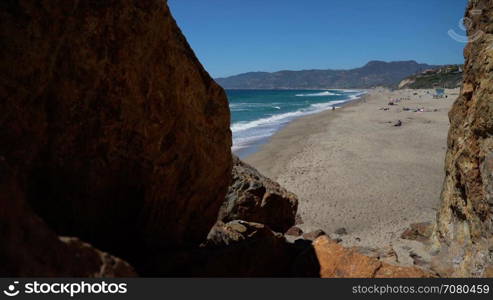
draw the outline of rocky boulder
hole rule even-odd
[[[2,43],[0,55],[0,154],[16,171],[19,188],[30,206],[58,235],[75,236],[99,248],[126,259],[144,275],[148,270],[142,268],[148,252],[199,244],[203,240],[214,223],[230,182],[231,166],[231,133],[229,128],[230,116],[226,95],[202,67],[172,17],[165,0],[129,1],[26,0],[1,2],[0,7],[0,32]],[[16,203],[1,206],[2,214],[7,215]],[[31,226],[26,234],[36,235],[36,226]],[[34,266],[26,275],[40,274]],[[0,248],[8,247],[3,241]]]
[[[437,260],[446,260],[436,264],[447,267],[442,269],[444,276],[477,277],[486,276],[486,272],[493,263],[489,250],[493,233],[493,93],[493,0],[470,0],[466,16],[470,21],[468,25],[468,34],[473,37],[465,49],[464,82],[460,96],[449,113],[450,126],[445,166],[446,175],[441,196],[441,207],[438,213],[436,230],[434,234],[435,247]]]
[[[374,256],[369,256],[362,254],[360,249],[352,248],[346,248],[331,239],[327,236],[322,236],[313,241],[313,247],[320,266],[320,276],[324,278],[425,278],[436,277],[435,275],[416,267],[402,267],[383,262]]]
[[[206,242],[203,246],[203,250],[207,253],[207,262],[205,275],[210,276],[217,276],[248,277],[257,276],[280,277],[288,276],[291,260],[289,253],[288,245],[285,239],[281,234],[273,232],[263,224],[236,220],[226,223],[220,223],[216,224],[209,234]]]
[[[241,161],[238,157],[234,157],[233,162],[232,181],[224,202],[219,212],[218,220],[227,222],[234,220],[243,220],[265,224],[273,230],[279,232],[285,232],[295,224],[296,213],[298,204],[298,200],[296,196],[286,190],[277,183],[263,176],[253,167]]]
[[[295,252],[286,241],[282,234],[271,231],[267,226],[257,223],[235,220],[227,223],[218,222],[211,230],[206,241],[200,247],[167,253],[162,253],[152,259],[152,264],[159,265],[159,269],[168,269],[170,276],[189,277],[283,277],[291,275],[290,270],[292,262],[295,256]]]

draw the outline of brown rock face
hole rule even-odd
[[[295,254],[286,241],[282,234],[271,231],[267,226],[257,223],[235,220],[227,223],[217,222],[210,232],[206,241],[198,248],[179,252],[169,253],[167,258],[162,255],[151,260],[154,264],[163,265],[159,268],[168,269],[173,276],[188,277],[277,277],[291,276],[290,267]]]
[[[342,246],[326,236],[321,236],[314,241],[313,245],[320,267],[320,276],[324,278],[426,278],[435,277],[434,275],[416,267],[402,267],[393,265],[380,261],[379,259],[361,254],[357,249],[349,249]]]
[[[207,276],[250,277],[255,276],[283,277],[289,275],[291,260],[287,242],[281,234],[273,232],[263,224],[236,220],[225,224],[218,222],[209,234],[207,242],[204,245],[204,251],[207,257],[204,274]]]
[[[216,220],[218,210],[225,197],[231,174],[231,134],[229,128],[230,115],[225,94],[201,66],[173,19],[165,1],[159,0],[130,1],[20,0],[1,2],[0,7],[0,30],[2,49],[0,53],[0,154],[15,171],[20,189],[32,209],[59,235],[76,236],[104,250],[128,260],[138,269],[142,258],[150,251],[193,245],[203,240]],[[7,214],[17,203],[3,202],[0,210]],[[43,275],[34,268],[25,275]]]
[[[449,269],[442,269],[446,276],[485,276],[485,271],[492,262],[488,249],[491,245],[491,239],[493,232],[493,104],[493,0],[470,0],[466,17],[471,20],[468,33],[471,38],[465,50],[465,76],[461,94],[449,114],[451,125],[448,138],[448,148],[445,165],[446,176],[441,197],[442,201],[437,220],[436,240],[440,240],[438,260],[442,257],[445,261],[441,264]]]
[[[285,232],[295,224],[296,213],[298,205],[298,199],[294,194],[287,191],[277,183],[263,176],[253,167],[241,161],[238,157],[234,157],[233,163],[232,182],[229,188],[228,193],[219,213],[218,220],[226,222],[236,220],[241,220],[260,223],[267,225],[273,230],[279,232]]]

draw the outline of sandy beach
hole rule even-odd
[[[447,98],[433,99],[434,90],[400,90],[372,89],[363,99],[350,103],[335,111],[327,111],[295,120],[273,136],[259,151],[244,160],[300,197],[299,211],[304,223],[300,226],[305,232],[315,229],[322,229],[331,236],[343,238],[342,244],[373,247],[391,245],[401,257],[400,262],[405,265],[411,262],[401,251],[421,253],[422,247],[419,243],[400,239],[400,234],[412,223],[434,220],[440,199],[441,188],[444,177],[444,160],[448,127],[448,111],[457,97],[459,90],[446,90]],[[345,228],[348,234],[340,236],[333,233],[340,228]],[[390,99],[403,99],[390,106]],[[400,121],[402,126],[395,126]]]

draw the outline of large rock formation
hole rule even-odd
[[[20,191],[24,194],[30,207],[59,235],[76,236],[104,250],[126,259],[144,275],[148,270],[140,268],[146,253],[197,244],[203,240],[216,220],[218,210],[225,197],[231,174],[229,111],[225,94],[201,66],[173,19],[165,1],[159,0],[130,1],[20,0],[0,2],[0,30],[2,49],[0,53],[0,154],[14,170]],[[1,202],[2,220],[21,202],[21,197]],[[47,274],[34,267],[26,275],[34,276]],[[28,234],[37,235],[36,226],[30,226]]]
[[[234,220],[241,220],[253,222],[262,223],[268,226],[273,230],[279,232],[284,232],[294,225],[298,203],[296,195],[287,191],[277,183],[261,175],[258,171],[235,156],[233,162],[232,181],[227,194],[226,199],[219,212],[218,220],[228,222]]]
[[[465,76],[461,94],[449,114],[451,125],[448,138],[448,149],[446,157],[446,176],[441,197],[442,201],[437,220],[436,237],[438,254],[436,268],[444,276],[485,276],[491,273],[492,262],[493,208],[493,0],[470,0],[466,17],[470,19],[468,31],[470,41],[465,50]]]

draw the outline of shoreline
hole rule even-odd
[[[358,90],[352,89],[345,89],[347,90],[337,89],[343,91],[356,91],[361,94],[356,96],[356,98],[350,98],[341,103],[333,104],[337,108],[334,110],[329,108],[324,110],[307,114],[303,116],[296,117],[285,124],[280,126],[272,135],[263,137],[257,140],[256,142],[249,146],[235,150],[232,150],[232,153],[236,155],[241,159],[245,159],[249,157],[262,150],[262,149],[273,137],[287,126],[296,121],[303,118],[317,115],[323,113],[334,113],[344,107],[352,103],[360,101],[365,97],[369,90],[367,89],[362,89]],[[328,89],[320,90],[321,91],[325,91]],[[326,103],[330,105],[330,101]]]
[[[270,178],[275,180],[275,174],[279,173],[279,170],[269,172],[275,167],[275,163],[269,155],[264,155],[264,153],[274,152],[279,145],[279,141],[287,139],[286,133],[289,135],[290,143],[296,142],[296,137],[291,135],[291,127],[294,127],[294,131],[299,126],[303,126],[313,120],[317,120],[320,118],[324,118],[329,122],[337,117],[337,115],[342,113],[349,108],[360,105],[366,101],[372,90],[365,90],[366,93],[360,96],[359,98],[350,100],[342,104],[334,111],[329,109],[315,113],[310,115],[302,116],[291,121],[277,131],[271,136],[266,138],[264,142],[256,146],[257,150],[245,156],[239,157],[243,160],[253,165],[260,165],[262,169],[262,174]],[[283,149],[282,153],[285,156],[289,156],[294,153],[289,153],[291,148],[290,145],[286,145]],[[311,133],[315,133],[318,127],[313,127]],[[301,140],[305,137],[299,134],[299,139]],[[276,160],[283,160],[283,158],[276,158]]]
[[[373,89],[359,99],[348,103],[335,111],[325,111],[296,119],[277,132],[255,153],[244,158],[245,162],[249,163],[266,176],[276,181],[299,196],[299,213],[304,222],[300,227],[306,232],[320,228],[331,236],[341,238],[343,245],[373,247],[393,245],[397,253],[408,258],[400,260],[404,264],[413,263],[404,252],[426,253],[416,242],[400,240],[400,234],[412,223],[434,220],[439,201],[444,175],[444,164],[448,126],[448,112],[459,90],[447,90],[448,98],[432,99],[432,90],[399,90]],[[393,106],[387,105],[391,98],[405,99]],[[340,228],[345,228],[348,233],[342,236],[333,233]],[[404,108],[424,108],[423,111],[404,110]],[[399,119],[403,125],[394,126]]]
[[[263,151],[264,146],[268,146],[271,140],[275,138],[281,138],[277,135],[282,135],[282,131],[291,125],[296,126],[291,124],[298,122],[306,122],[309,117],[317,118],[322,114],[327,115],[327,117],[335,117],[335,114],[340,113],[342,109],[358,105],[366,100],[364,98],[368,96],[368,90],[364,90],[367,92],[355,99],[352,99],[339,105],[339,107],[334,110],[329,109],[318,112],[308,115],[302,116],[292,120],[287,124],[274,133],[273,135],[265,138],[265,141],[256,146],[257,150],[245,156],[240,158],[247,161],[251,157],[252,157],[257,153]]]

